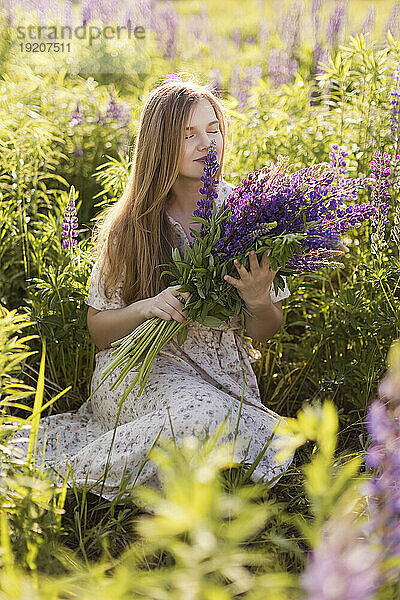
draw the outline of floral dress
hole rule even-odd
[[[55,469],[63,477],[71,465],[75,483],[78,487],[87,482],[92,492],[100,493],[110,501],[117,493],[122,476],[133,476],[129,483],[144,484],[161,489],[157,465],[146,454],[161,436],[174,437],[177,443],[185,435],[203,436],[209,434],[227,417],[228,433],[221,441],[233,440],[236,431],[233,461],[252,463],[265,445],[281,417],[262,404],[255,374],[250,364],[261,356],[244,337],[240,317],[233,317],[228,323],[215,328],[206,327],[195,322],[189,324],[187,337],[182,346],[177,345],[176,335],[156,357],[141,396],[137,398],[138,384],[123,403],[117,424],[118,400],[138,371],[131,370],[116,390],[109,389],[120,373],[119,368],[109,376],[88,402],[84,403],[76,413],[69,412],[41,418],[37,449],[42,449],[45,440],[44,465]],[[120,287],[110,301],[105,298],[99,276],[98,260],[93,267],[86,303],[98,310],[116,309],[126,306],[120,299]],[[267,481],[287,470],[294,456],[279,465],[274,462],[275,452],[270,444],[252,475],[253,481]],[[91,394],[99,384],[102,371],[110,364],[113,347],[97,352],[91,384]],[[188,240],[182,226],[168,215],[176,233],[176,244],[182,253]],[[234,187],[223,180],[217,184],[217,209]],[[271,287],[271,298],[275,302],[289,296],[290,292],[285,281],[285,289],[276,295]],[[107,478],[103,477],[107,464]]]

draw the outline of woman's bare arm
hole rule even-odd
[[[161,291],[158,295],[134,302],[123,308],[117,309],[107,309],[102,311],[89,307],[87,315],[87,323],[90,334],[94,342],[101,350],[110,348],[113,341],[120,339],[127,335],[146,320],[154,317],[158,317],[166,320],[173,319],[183,324],[187,317],[187,311],[183,310],[183,303],[175,296],[180,294],[187,301],[190,295],[189,292],[179,292],[180,284],[169,287]]]
[[[128,334],[147,319],[147,298],[130,304],[124,308],[116,309],[98,310],[90,306],[87,315],[87,325],[92,339],[96,346],[102,350],[111,347],[111,342],[120,339]]]

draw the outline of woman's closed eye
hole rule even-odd
[[[192,135],[188,136],[185,136],[185,139],[189,139],[194,136]],[[216,131],[208,132],[211,133],[217,133],[219,132],[218,130]]]

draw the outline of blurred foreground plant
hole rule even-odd
[[[142,538],[127,554],[128,563],[137,573],[132,584],[132,589],[139,597],[152,598],[183,598],[190,600],[220,598],[226,600],[245,594],[248,599],[265,598],[269,599],[288,598],[286,590],[296,591],[296,575],[275,571],[269,554],[252,548],[252,541],[262,529],[276,511],[272,503],[260,501],[264,486],[260,484],[239,487],[228,493],[222,485],[221,471],[237,465],[232,462],[231,444],[217,444],[218,439],[226,433],[226,420],[205,440],[192,436],[185,437],[178,448],[170,439],[163,439],[160,446],[151,450],[150,457],[160,468],[161,491],[143,486],[133,487],[133,498],[153,512],[151,516],[142,517],[137,524],[136,529]],[[169,558],[168,565],[163,568],[145,572],[142,567],[149,557],[166,552]]]
[[[399,423],[400,391],[400,340],[392,344],[388,357],[388,372],[378,388],[378,398],[368,408],[367,427],[373,442],[364,455],[366,463],[373,468],[379,467],[380,472],[371,479],[368,474],[359,474],[361,455],[356,456],[339,469],[334,469],[333,456],[337,426],[337,414],[331,402],[325,402],[322,410],[313,411],[308,407],[298,415],[297,419],[290,419],[281,426],[281,433],[290,432],[295,435],[285,443],[283,438],[272,443],[281,450],[277,458],[286,456],[307,439],[316,439],[320,448],[319,454],[303,469],[306,475],[306,485],[315,517],[313,523],[305,523],[296,514],[294,518],[308,539],[312,548],[308,565],[300,579],[305,593],[304,600],[373,600],[400,597],[400,544],[399,523],[400,509],[399,492],[400,488],[399,455],[400,440]]]
[[[40,415],[42,410],[45,360],[45,343],[43,349],[39,375],[36,390],[25,385],[14,374],[25,360],[35,352],[27,352],[26,342],[36,336],[18,338],[17,333],[29,324],[26,318],[0,306],[0,404],[1,408],[0,423],[0,511],[1,515],[0,534],[2,553],[0,559],[4,565],[14,562],[34,571],[40,567],[46,567],[51,572],[54,562],[54,548],[60,532],[62,507],[65,498],[66,484],[60,489],[54,488],[51,481],[44,472],[35,468],[36,446]],[[26,456],[12,442],[15,435],[23,435],[25,426],[29,426],[30,431]],[[25,419],[9,415],[9,408],[17,406],[31,413]],[[33,410],[21,403],[21,399],[33,393],[36,391]]]

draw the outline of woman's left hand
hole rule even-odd
[[[234,263],[241,279],[236,279],[228,275],[224,276],[225,280],[236,288],[240,296],[244,301],[248,308],[259,306],[261,304],[267,304],[270,300],[270,289],[274,278],[279,269],[275,271],[271,269],[267,253],[265,250],[261,259],[261,263],[259,263],[255,251],[250,251],[249,258],[250,272],[235,259]]]

